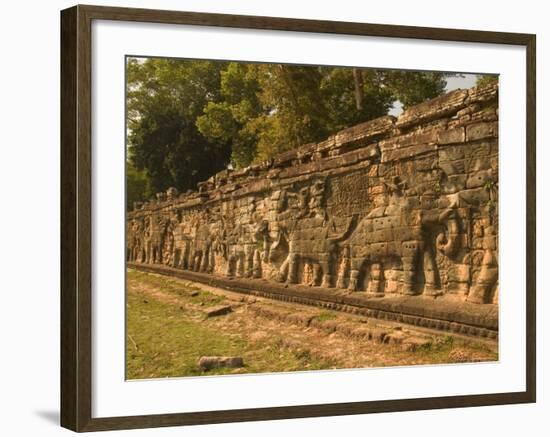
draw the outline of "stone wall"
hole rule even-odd
[[[491,304],[498,304],[498,90],[496,86],[455,91],[408,109],[397,118],[386,116],[348,128],[317,144],[309,144],[277,156],[274,160],[237,171],[225,170],[198,185],[197,191],[180,194],[173,188],[157,195],[157,199],[143,204],[137,203],[127,217],[127,260],[133,263],[162,264],[175,268],[231,277],[253,278],[332,289],[343,289],[385,299],[401,295],[441,296],[444,300]]]

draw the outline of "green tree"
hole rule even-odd
[[[326,111],[325,102],[321,97],[320,87],[322,79],[320,68],[277,64],[265,64],[258,67],[258,75],[261,91],[259,96],[263,109],[258,119],[251,121],[251,130],[256,132],[258,138],[256,160],[260,161],[271,157],[279,153],[313,141],[322,140],[328,133],[326,119]]]
[[[201,134],[196,125],[196,120],[203,112],[204,107],[210,103],[220,100],[220,73],[226,63],[206,61],[186,61],[167,59],[152,59],[141,60],[129,58],[127,67],[128,142],[131,162],[137,170],[145,170],[150,178],[151,188],[156,192],[165,190],[172,185],[182,191],[194,188],[197,182],[206,179],[228,165],[231,151],[230,144],[223,141],[212,141]]]
[[[395,97],[388,88],[384,86],[380,71],[367,69],[335,68],[326,68],[322,84],[323,98],[327,102],[326,106],[330,121],[329,130],[331,134],[350,126],[385,115],[391,107]]]
[[[307,143],[319,141],[346,127],[387,114],[395,100],[400,100],[406,107],[441,94],[446,86],[445,76],[439,73],[405,72],[353,68],[286,65],[280,64],[255,64],[231,63],[221,74],[221,87],[222,101],[209,103],[197,121],[198,130],[209,139],[232,143],[232,164],[236,167],[242,167],[271,158],[279,153]]]
[[[445,74],[436,72],[403,71],[399,70],[388,70],[381,73],[381,81],[388,89],[396,99],[401,102],[404,108],[418,104],[426,100],[436,97],[444,92],[446,84]]]
[[[484,86],[492,84],[498,84],[499,80],[499,76],[497,75],[488,75],[478,74],[476,80],[476,86]]]
[[[231,146],[232,151],[231,160],[234,167],[244,167],[250,164],[256,155],[257,132],[252,127],[251,121],[262,113],[262,107],[259,100],[260,84],[258,80],[255,65],[232,62],[221,72],[220,83],[222,101],[216,102],[209,102],[206,106],[202,115],[197,118],[196,124],[200,132],[206,137],[213,141],[220,141]]]
[[[126,161],[126,202],[127,210],[132,210],[135,202],[148,200],[153,194],[151,187],[149,178],[146,171],[140,171],[135,168],[130,161]]]

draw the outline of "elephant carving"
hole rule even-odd
[[[212,260],[210,255],[212,243],[211,233],[209,227],[206,225],[200,225],[196,231],[195,237],[191,243],[190,259],[188,263],[188,267],[190,270],[202,272],[211,272],[213,269]]]
[[[175,243],[174,232],[175,224],[171,221],[167,221],[164,226],[162,234],[161,258],[161,262],[166,265],[173,265],[174,261]]]
[[[189,224],[181,220],[179,224],[172,223],[166,230],[166,236],[164,240],[164,246],[171,251],[171,255],[164,258],[165,263],[173,267],[188,270],[212,273],[214,265],[212,247],[213,238],[210,228],[207,224],[201,224],[199,220],[193,219]]]
[[[274,262],[280,246],[285,247],[286,257],[280,266],[276,279],[280,282],[298,283],[298,268],[300,264],[306,265],[312,269],[310,284],[327,288],[334,287],[331,272],[331,266],[334,260],[334,253],[338,242],[348,237],[350,232],[357,220],[357,216],[353,216],[349,221],[344,231],[336,235],[332,234],[336,228],[334,220],[328,220],[318,217],[305,218],[291,222],[290,229],[280,228],[277,239],[270,249],[270,256],[269,261]]]
[[[455,200],[451,199],[445,209],[434,208],[426,210],[414,209],[409,199],[396,192],[391,197],[388,205],[374,209],[360,222],[349,239],[341,244],[350,260],[348,288],[352,292],[358,290],[361,271],[370,270],[370,280],[367,287],[367,293],[375,295],[383,295],[381,287],[384,262],[398,261],[402,268],[400,283],[400,293],[407,295],[417,294],[415,286],[421,264],[424,268],[424,295],[439,295],[437,288],[435,255],[428,237],[435,228],[439,230],[435,243],[435,248],[447,256],[452,256],[457,247],[458,225]],[[346,278],[338,276],[337,284],[344,284]],[[342,268],[341,275],[347,274],[348,269]]]
[[[496,295],[498,288],[498,258],[496,254],[497,244],[497,240],[493,226],[489,226],[481,231],[484,233],[483,244],[483,254],[480,265],[480,269],[469,291],[467,298],[467,302],[480,303],[487,303],[491,300],[497,300],[498,296]]]
[[[155,221],[152,217],[146,217],[145,221],[143,237],[144,243],[144,262],[151,264],[162,263],[163,238],[165,222],[161,217],[157,217]]]
[[[269,234],[268,230],[269,224],[267,220],[261,220],[256,223],[236,226],[229,234],[227,240],[227,265],[226,276],[230,276],[262,278],[262,261],[267,261],[269,249]]]
[[[131,262],[142,262],[145,258],[144,250],[143,231],[143,224],[141,220],[133,220],[128,223],[127,229],[127,260]]]

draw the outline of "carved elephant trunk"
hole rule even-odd
[[[454,212],[453,215],[447,222],[447,235],[442,232],[437,235],[436,240],[436,246],[439,251],[445,255],[449,257],[453,255],[456,251],[458,246],[459,226],[458,221]]]

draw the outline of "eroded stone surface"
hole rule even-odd
[[[460,90],[408,109],[397,119],[387,116],[349,128],[317,144],[309,144],[280,155],[273,160],[238,171],[225,170],[198,184],[197,191],[180,194],[173,188],[158,194],[156,200],[137,205],[127,216],[127,261],[136,264],[160,264],[174,268],[230,278],[254,278],[291,287],[302,286],[375,297],[384,300],[404,295],[422,299],[444,296],[447,306],[458,312],[470,310],[462,302],[498,305],[498,98],[496,85],[480,89]]]

